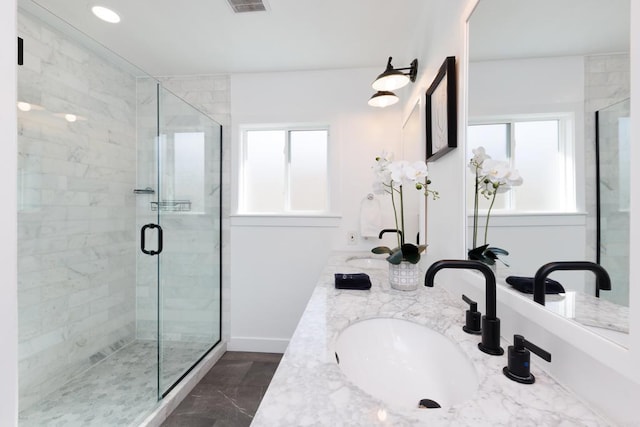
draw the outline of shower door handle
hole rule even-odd
[[[151,223],[144,225],[141,229],[141,251],[146,254],[152,256],[157,255],[161,253],[163,248],[163,231],[160,225]],[[146,249],[145,237],[147,229],[155,229],[158,228],[158,246],[156,251]]]

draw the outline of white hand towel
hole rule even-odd
[[[373,237],[377,238],[381,229],[382,219],[380,204],[376,198],[369,196],[371,197],[364,198],[361,203],[360,218],[360,236],[363,238]]]

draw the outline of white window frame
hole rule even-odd
[[[239,125],[240,142],[239,147],[238,182],[237,215],[264,216],[330,216],[331,208],[331,188],[330,183],[332,182],[331,163],[331,135],[330,126],[326,124],[296,124],[287,123],[283,124],[277,124]],[[284,131],[286,135],[285,148],[286,159],[285,160],[285,205],[281,211],[267,212],[256,212],[247,210],[246,205],[245,177],[244,168],[247,157],[247,133],[252,131]],[[326,167],[327,179],[325,183],[326,189],[326,206],[324,210],[318,210],[314,211],[306,210],[291,210],[290,181],[290,134],[295,131],[327,131],[327,140]]]
[[[516,156],[514,156],[516,144],[514,122],[545,121],[558,120],[558,137],[559,145],[558,149],[564,160],[564,178],[563,199],[566,203],[560,209],[550,213],[577,213],[576,168],[575,141],[575,114],[571,112],[560,112],[558,113],[541,113],[502,115],[469,119],[469,126],[480,125],[505,124],[509,125],[509,139],[507,149],[507,153],[511,168],[515,166]],[[505,195],[507,208],[492,210],[497,214],[531,214],[531,212],[515,209],[511,191]],[[481,210],[486,214],[486,209]]]

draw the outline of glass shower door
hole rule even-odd
[[[221,230],[221,126],[210,118],[160,86],[159,93],[157,156],[158,184],[157,197],[151,208],[157,212],[162,248],[158,258],[158,372],[159,398],[164,397],[221,338],[220,254]]]
[[[630,175],[629,151],[630,147],[629,121],[630,111],[630,100],[627,99],[596,112],[597,130],[597,138],[596,142],[598,182],[597,193],[597,237],[598,243],[597,262],[605,268],[611,277],[612,285],[611,291],[600,292],[600,297],[624,306],[629,306],[629,259]]]

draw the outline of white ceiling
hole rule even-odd
[[[240,72],[307,70],[379,66],[383,72],[388,56],[393,56],[395,67],[407,67],[412,58],[407,55],[407,41],[414,39],[413,33],[428,2],[424,0],[265,0],[269,11],[235,14],[225,0],[20,0],[21,5],[32,1],[43,7],[152,75],[185,75]],[[120,14],[122,21],[114,25],[97,20],[90,12],[90,8],[98,4],[111,8]]]
[[[514,58],[595,54],[629,51],[630,4],[629,0],[481,0],[470,20],[470,59],[475,60],[484,60]]]
[[[417,34],[437,20],[429,11],[435,2],[448,2],[452,0],[266,0],[268,12],[234,14],[225,0],[20,0],[21,7],[33,11],[39,5],[61,18],[148,73],[156,76],[273,71],[309,70],[366,67],[378,67],[383,70],[388,56],[393,56],[395,67],[406,67],[416,54],[411,48],[418,45]],[[474,60],[588,54],[629,51],[629,0],[481,0],[470,21],[470,56]],[[115,25],[96,20],[89,9],[98,3],[118,11],[123,21]]]

